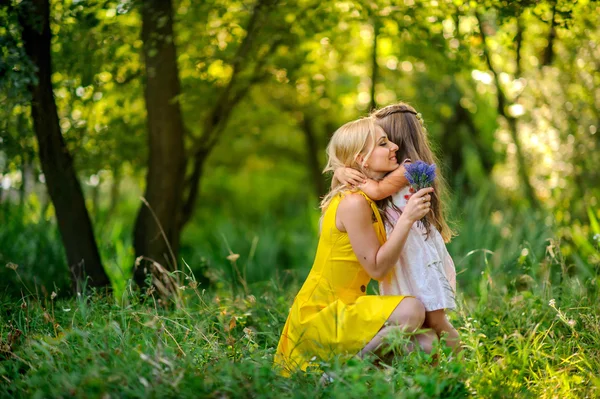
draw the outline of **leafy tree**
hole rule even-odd
[[[21,36],[25,52],[35,70],[35,80],[28,81],[28,86],[31,97],[31,114],[38,143],[40,160],[51,199],[56,210],[56,215],[72,276],[74,290],[81,291],[83,282],[89,276],[89,285],[95,287],[109,286],[110,282],[102,266],[91,223],[86,207],[82,191],[73,166],[72,159],[65,145],[60,128],[56,106],[53,94],[51,78],[51,54],[50,5],[47,0],[22,1],[18,6],[7,4],[11,11],[17,13],[21,29]]]

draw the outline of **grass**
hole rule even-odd
[[[465,350],[458,356],[451,356],[447,348],[438,346],[435,358],[421,352],[400,353],[389,367],[376,368],[369,359],[322,363],[321,369],[336,377],[329,385],[320,384],[321,372],[298,373],[290,378],[280,377],[272,367],[273,355],[290,305],[308,269],[314,250],[314,231],[318,218],[308,210],[300,212],[296,206],[281,218],[261,219],[231,225],[228,218],[215,216],[211,234],[192,225],[185,233],[182,253],[196,275],[207,274],[212,284],[208,290],[189,274],[184,284],[181,303],[159,306],[153,294],[135,292],[126,277],[132,260],[127,241],[131,235],[123,221],[101,225],[97,233],[103,255],[116,288],[116,298],[92,294],[71,298],[51,293],[62,287],[46,284],[45,290],[35,288],[61,274],[40,275],[48,270],[37,265],[61,264],[62,254],[55,226],[45,221],[24,222],[10,216],[0,232],[0,261],[19,264],[17,271],[2,267],[0,278],[10,283],[0,296],[0,397],[217,397],[294,397],[357,397],[449,398],[470,397],[501,398],[585,398],[600,397],[600,348],[600,310],[596,277],[576,273],[562,254],[544,215],[524,213],[488,199],[488,192],[453,205],[455,209],[469,209],[458,216],[460,235],[448,246],[456,262],[459,282],[458,311],[450,315],[461,336]],[[234,263],[226,259],[230,251],[241,255]]]
[[[600,364],[600,314],[596,298],[585,298],[585,289],[576,278],[566,279],[560,293],[546,281],[522,291],[510,291],[482,275],[480,286],[487,286],[486,298],[460,296],[460,309],[452,316],[466,348],[459,357],[449,355],[447,348],[438,347],[438,366],[432,365],[432,356],[419,352],[401,356],[389,368],[379,369],[367,360],[353,360],[344,365],[334,361],[320,366],[336,378],[326,387],[319,383],[320,373],[300,373],[289,379],[278,376],[271,364],[278,338],[297,287],[284,289],[274,282],[250,285],[248,294],[233,297],[228,288],[221,292],[200,291],[191,280],[184,290],[185,303],[178,308],[156,307],[153,295],[144,299],[126,289],[125,305],[118,306],[113,299],[94,295],[72,299],[60,299],[30,295],[18,300],[4,298],[0,304],[2,348],[0,366],[0,395],[7,397],[266,397],[391,397],[397,395],[408,398],[466,397],[539,398],[597,397],[600,393],[600,380],[597,375]]]

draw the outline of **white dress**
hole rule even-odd
[[[441,234],[434,226],[430,226],[429,239],[426,235],[426,230],[421,222],[415,222],[412,226],[401,254],[394,268],[379,284],[380,295],[412,295],[421,301],[427,311],[455,308],[456,275],[454,263],[447,250]],[[407,200],[403,197],[409,194],[409,186],[396,194],[392,198],[393,202],[401,211],[405,208]],[[389,219],[394,225],[400,215],[392,207],[388,212]],[[388,236],[392,232],[388,227]]]

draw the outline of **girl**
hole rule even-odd
[[[427,229],[420,223],[413,224],[405,245],[392,272],[379,285],[381,295],[413,295],[424,304],[426,311],[424,327],[433,329],[440,338],[446,332],[446,343],[458,352],[460,342],[458,333],[447,319],[445,309],[455,309],[456,274],[453,261],[444,244],[451,239],[452,233],[445,220],[440,199],[444,194],[445,184],[439,170],[433,184],[431,212],[426,215],[430,227]],[[371,116],[386,132],[392,142],[399,146],[398,159],[407,162],[421,160],[430,164],[436,161],[429,144],[421,118],[414,108],[404,103],[398,103],[373,112]],[[378,182],[372,179],[366,179],[357,171],[347,168],[338,168],[334,174],[334,181],[351,186],[358,184],[359,188],[373,199],[378,200],[392,195],[393,207],[388,208],[389,219],[392,225],[403,213],[411,192],[407,180],[404,176],[404,168],[400,167]]]
[[[400,296],[386,296],[366,295],[366,287],[371,279],[383,279],[395,264],[413,223],[426,215],[430,211],[431,188],[421,190],[412,196],[386,240],[386,232],[378,208],[364,193],[334,184],[331,190],[324,198],[321,205],[323,211],[321,232],[315,260],[309,275],[295,298],[281,335],[274,361],[285,376],[298,369],[304,370],[316,361],[329,359],[334,356],[348,357],[377,351],[385,345],[384,336],[399,330],[412,332],[421,328],[425,317],[425,309],[417,299]],[[328,146],[328,165],[325,171],[334,170],[343,165],[359,170],[372,179],[381,179],[385,174],[398,168],[395,155],[398,147],[389,141],[384,131],[370,117],[345,124],[336,131]],[[414,337],[424,350],[429,351],[436,334],[426,333]]]

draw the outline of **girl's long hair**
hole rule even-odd
[[[375,133],[379,128],[372,118],[361,118],[361,119],[347,123],[340,127],[332,136],[326,150],[328,161],[323,173],[332,172],[341,167],[353,168],[365,174],[364,164],[371,154],[375,147],[376,139]],[[331,201],[338,193],[349,189],[338,181],[334,181],[330,190],[323,198],[320,205],[322,212],[325,212]],[[359,159],[359,155],[362,155],[362,163]]]
[[[387,133],[389,140],[398,145],[397,159],[401,162],[408,157],[413,162],[421,160],[429,164],[435,163],[438,167],[436,171],[437,175],[433,183],[434,190],[431,203],[432,211],[426,217],[429,224],[435,226],[442,236],[445,242],[449,242],[454,234],[448,225],[444,216],[445,212],[446,197],[448,190],[446,182],[441,173],[437,159],[430,146],[421,117],[412,106],[401,102],[373,111],[371,116],[380,127]]]

